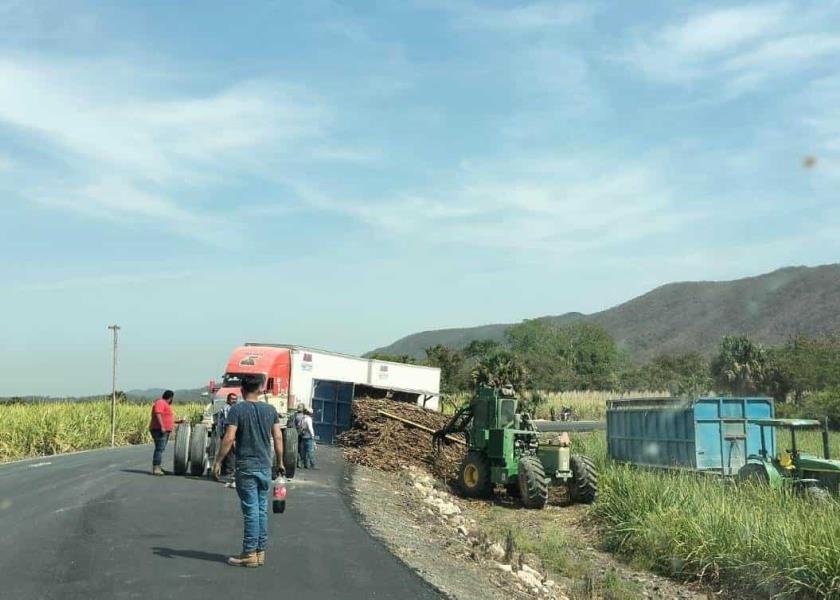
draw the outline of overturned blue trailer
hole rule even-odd
[[[716,474],[735,475],[746,462],[748,456],[757,454],[762,447],[761,428],[747,419],[773,418],[774,414],[773,400],[765,397],[705,397],[692,400],[673,398],[649,398],[607,401],[607,449],[609,458],[616,461],[653,467],[687,469]],[[775,456],[775,435],[771,434],[765,439],[766,449],[770,456]]]

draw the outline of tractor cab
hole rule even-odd
[[[813,495],[821,495],[830,492],[836,495],[840,492],[840,461],[830,459],[830,453],[827,420],[801,419],[760,418],[747,420],[748,424],[760,427],[761,446],[757,453],[748,455],[747,462],[738,472],[738,479],[749,480],[777,487],[791,484],[796,491],[803,491]],[[798,443],[797,436],[801,431],[822,429],[822,457],[802,452]],[[767,446],[776,446],[769,441],[774,440],[777,428],[789,430],[790,446],[773,457]]]

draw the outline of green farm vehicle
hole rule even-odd
[[[510,495],[518,498],[526,508],[543,508],[548,498],[549,485],[562,488],[562,497],[568,502],[593,503],[597,494],[597,473],[591,459],[584,455],[572,455],[567,431],[588,431],[599,427],[575,422],[550,422],[546,429],[562,433],[550,443],[540,443],[540,431],[527,413],[520,413],[517,399],[511,388],[497,388],[482,386],[471,400],[458,409],[447,424],[433,435],[436,447],[452,434],[464,433],[468,450],[459,468],[458,486],[465,497],[489,497],[497,486],[504,486]]]
[[[827,425],[817,420],[764,418],[765,419],[748,419],[746,423],[760,427],[761,447],[757,454],[750,454],[745,465],[738,472],[738,479],[752,481],[778,488],[789,487],[802,494],[820,498],[832,494],[836,496],[840,493],[840,460],[831,460],[830,455]],[[801,452],[797,444],[797,432],[810,429],[822,429],[823,458]],[[790,432],[791,447],[774,457],[768,447],[773,447],[775,430],[780,428],[786,429]]]

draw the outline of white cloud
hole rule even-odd
[[[241,83],[206,96],[169,98],[149,97],[139,84],[119,92],[109,87],[111,76],[121,81],[126,75],[113,73],[118,69],[128,70],[139,80],[145,75],[129,65],[88,62],[64,64],[0,60],[0,120],[41,135],[46,139],[85,158],[103,162],[155,181],[184,178],[205,170],[209,165],[222,166],[248,149],[271,143],[289,149],[298,141],[319,135],[328,116],[316,98],[297,88],[257,82]]]
[[[126,61],[53,61],[0,58],[0,122],[32,135],[66,163],[30,174],[30,181],[18,181],[25,194],[42,205],[125,222],[150,221],[180,234],[206,239],[195,231],[205,232],[224,225],[202,211],[202,200],[189,201],[219,182],[228,183],[247,174],[279,176],[293,170],[298,161],[355,162],[376,160],[375,152],[346,147],[332,140],[328,131],[334,121],[333,111],[316,95],[300,86],[279,82],[245,81],[209,93],[168,95],[156,90],[154,75]]]
[[[788,16],[788,9],[784,4],[748,6],[718,9],[699,14],[680,24],[667,27],[661,32],[661,39],[671,50],[684,54],[710,54],[730,50],[741,46],[746,43],[779,30]]]
[[[393,198],[369,200],[362,202],[335,198],[310,188],[297,189],[300,195],[318,209],[345,213],[362,220],[381,235],[404,239],[416,237],[437,245],[449,244],[522,251],[536,251],[565,256],[627,242],[658,233],[672,233],[699,216],[678,206],[668,185],[655,168],[643,163],[623,163],[590,156],[566,160],[534,156],[502,163],[490,162],[468,163],[446,180],[454,182],[445,188],[415,190]]]
[[[826,64],[840,55],[840,37],[832,26],[837,17],[823,8],[809,10],[786,3],[772,3],[707,10],[637,37],[623,52],[618,60],[630,63],[650,79],[665,83],[687,85],[715,82],[720,85],[711,92],[726,100],[751,91],[768,81],[778,79],[792,72]]]
[[[206,214],[198,210],[183,206],[162,195],[146,192],[141,189],[142,185],[132,184],[120,178],[107,176],[92,182],[64,190],[48,186],[35,192],[34,199],[36,203],[46,207],[60,208],[98,219],[106,219],[127,224],[140,223],[175,232],[183,236],[205,241],[210,244],[223,243],[239,230],[236,222]]]

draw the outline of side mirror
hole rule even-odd
[[[210,379],[208,386],[208,391],[211,395],[212,394],[216,392],[218,388],[217,388],[215,379]]]

